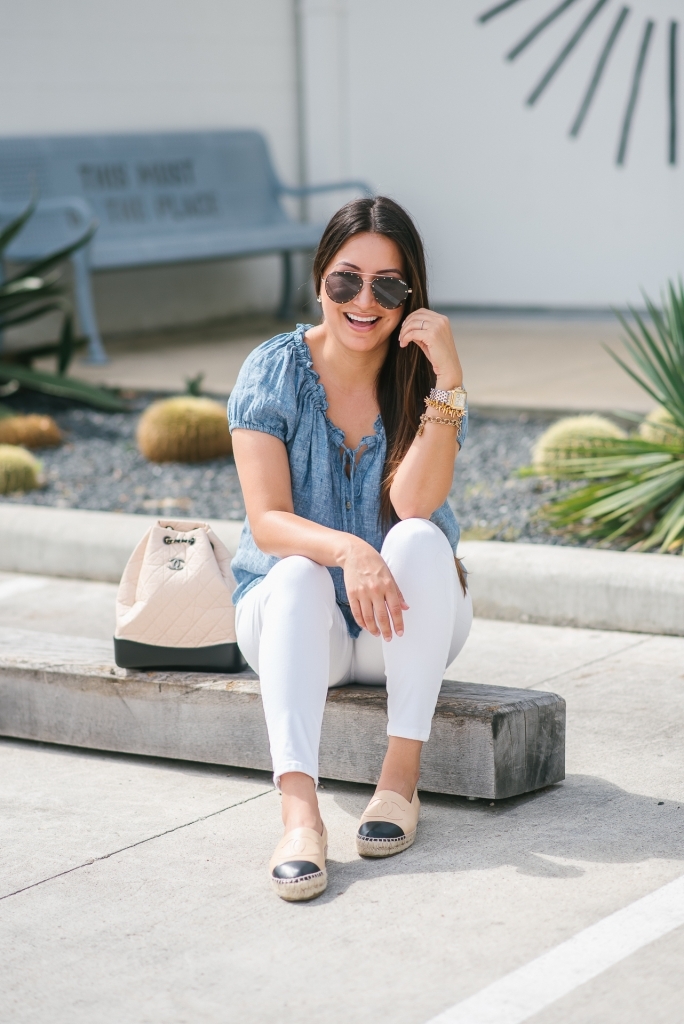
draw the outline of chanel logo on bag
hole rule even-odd
[[[185,561],[180,558],[174,558],[169,561],[168,567],[173,570],[182,570],[185,566]]]

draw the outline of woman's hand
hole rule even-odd
[[[437,379],[436,385],[438,389],[449,390],[462,386],[463,374],[448,317],[427,309],[418,309],[409,315],[402,324],[399,336],[400,347],[405,348],[413,341],[425,354],[431,363]]]
[[[352,613],[358,625],[375,636],[381,635],[387,641],[392,640],[392,626],[397,636],[403,635],[403,610],[409,609],[385,561],[372,546],[357,537],[349,536],[349,542],[343,561],[344,579]]]

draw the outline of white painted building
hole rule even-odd
[[[524,307],[600,307],[638,300],[640,285],[653,293],[682,270],[684,152],[677,115],[684,43],[677,26],[682,0],[630,0],[627,15],[622,0],[259,0],[118,0],[117,4],[79,0],[28,0],[4,6],[0,45],[0,135],[253,126],[266,132],[281,176],[287,181],[360,177],[404,203],[416,215],[430,254],[433,301],[446,305]],[[276,305],[279,261],[271,259],[100,275],[96,295],[104,327],[111,329],[206,318]],[[589,99],[577,138],[568,134]],[[313,215],[327,215],[329,207],[311,207]]]

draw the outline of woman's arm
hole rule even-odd
[[[407,610],[407,606],[384,560],[369,544],[351,534],[321,526],[294,513],[290,471],[287,451],[283,442],[270,434],[237,428],[232,434],[234,455],[251,530],[256,544],[264,553],[281,557],[303,555],[324,566],[339,566],[344,570],[345,583],[353,615],[358,624],[376,636],[381,634],[388,641],[392,636],[392,624],[398,636],[403,632],[402,609]]]
[[[400,519],[415,518],[429,518],[446,500],[453,482],[454,463],[458,453],[458,427],[427,421],[421,436],[416,437],[397,470],[390,491],[391,502]],[[448,317],[421,308],[405,319],[400,334],[400,347],[413,343],[417,344],[431,362],[437,378],[436,387],[445,391],[462,386],[463,376]],[[429,415],[440,415],[435,411],[427,410]]]

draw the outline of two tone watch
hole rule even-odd
[[[462,386],[449,390],[445,390],[433,388],[430,393],[430,399],[435,401],[454,410],[461,411],[465,410],[467,402],[467,392]]]

